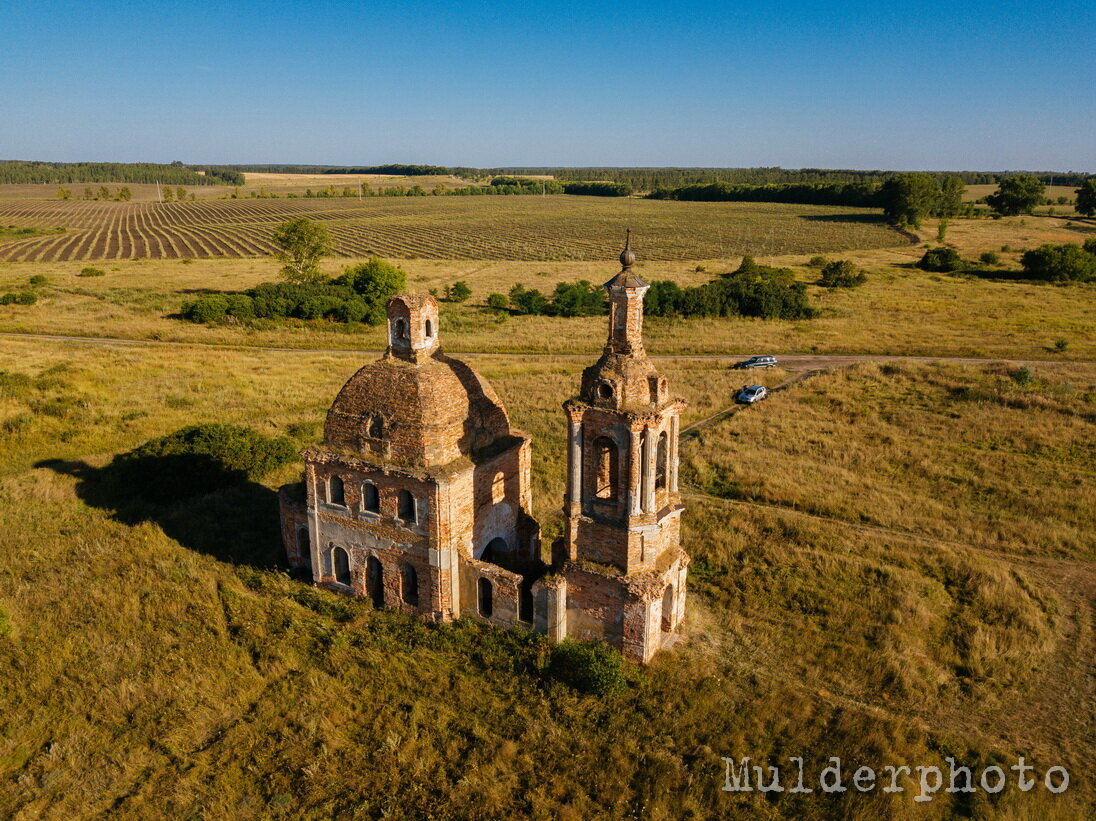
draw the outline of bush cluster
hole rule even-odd
[[[98,277],[105,276],[105,272],[101,269],[93,267],[84,267],[75,275],[79,277]]]
[[[388,298],[406,287],[406,275],[402,270],[383,260],[374,258],[363,264],[348,268],[337,279],[318,282],[290,283],[263,283],[241,294],[216,293],[202,296],[184,305],[182,311],[184,318],[197,323],[213,323],[231,317],[241,321],[257,319],[297,318],[307,320],[324,319],[346,323],[360,322],[372,325],[383,323]]]
[[[599,196],[618,197],[630,196],[633,191],[632,187],[626,183],[605,181],[570,181],[562,183],[563,193],[571,195]]]
[[[1083,247],[1070,243],[1059,245],[1046,244],[1035,249],[1026,251],[1021,258],[1024,273],[1033,278],[1056,282],[1089,282],[1096,281],[1096,239],[1088,239]]]
[[[866,274],[850,261],[846,260],[842,260],[829,263],[823,267],[819,281],[820,285],[829,288],[835,288],[839,287],[848,288],[859,286],[865,282],[867,278]]]
[[[612,696],[624,690],[627,683],[622,657],[615,649],[601,642],[566,639],[552,649],[547,671],[550,676],[584,693],[601,696]]]
[[[31,291],[23,291],[21,292],[9,292],[0,296],[0,305],[8,305],[12,304],[28,306],[33,305],[37,302],[37,295]]]
[[[537,289],[527,289],[519,283],[509,291],[509,305],[515,313],[523,315],[537,315],[567,317],[590,316],[605,314],[607,310],[607,302],[603,290],[584,279],[573,283],[558,283],[550,298]],[[499,304],[498,298],[493,305],[490,296],[487,301],[490,308]],[[502,297],[496,294],[492,297]]]
[[[957,271],[964,267],[964,261],[954,249],[946,247],[940,247],[927,250],[917,265],[922,270],[939,273],[947,273]]]
[[[798,319],[814,317],[814,310],[809,306],[805,283],[795,282],[792,270],[759,265],[746,256],[738,269],[700,286],[682,288],[672,281],[653,281],[645,299],[645,312],[650,316],[713,317],[748,316],[769,319]]]

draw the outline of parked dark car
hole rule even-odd
[[[732,367],[736,369],[771,368],[777,366],[777,361],[775,357],[770,355],[753,356],[746,360],[735,363]]]

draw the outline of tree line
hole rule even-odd
[[[192,168],[178,162],[167,164],[139,163],[64,163],[13,161],[0,161],[0,183],[11,184],[135,183],[159,183],[175,185],[213,185],[227,183],[243,184],[243,174],[215,167]]]
[[[488,168],[403,164],[364,166],[282,165],[230,165],[224,167],[244,172],[336,174],[343,173],[383,174],[414,176],[431,175],[449,175],[472,179],[486,179],[497,176],[530,175],[552,176],[561,182],[595,180],[622,183],[637,191],[651,191],[657,188],[675,188],[719,182],[754,186],[799,184],[882,183],[898,172],[887,170],[825,169],[813,168],[787,169],[779,167],[733,168],[717,168],[651,167],[643,168],[609,167],[502,167]],[[934,177],[959,176],[965,184],[996,184],[1006,177],[1018,173],[1029,173],[1045,184],[1081,185],[1089,175],[1078,172],[1033,172],[977,171],[939,172],[929,171]]]
[[[713,182],[672,188],[656,187],[646,197],[653,199],[692,201],[723,201],[768,202],[862,207],[879,207],[883,204],[880,195],[882,185],[878,183],[803,183],[758,185],[723,182]]]

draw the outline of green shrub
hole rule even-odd
[[[595,641],[584,642],[571,639],[567,639],[553,648],[547,669],[549,675],[581,692],[601,696],[611,696],[624,690],[626,683],[623,660],[619,652],[604,643]]]
[[[505,295],[498,293],[492,293],[487,298],[487,306],[492,309],[497,310],[508,310],[510,303],[509,298]]]
[[[809,267],[821,269],[829,264],[829,260],[824,256],[820,255],[812,256],[807,264]]]
[[[998,254],[992,251],[988,251],[981,254],[979,259],[982,264],[989,266],[995,266],[999,264],[1000,260]]]
[[[336,312],[336,318],[340,321],[346,323],[362,322],[370,315],[370,306],[363,300],[359,298],[354,298],[342,302]]]
[[[336,280],[336,284],[348,284],[367,307],[366,313],[362,318],[350,321],[365,321],[373,325],[380,324],[385,318],[387,301],[393,295],[406,289],[406,273],[398,267],[382,259],[373,257],[364,263],[345,269],[343,274]],[[350,309],[352,313],[357,309]]]
[[[184,304],[182,311],[184,317],[195,323],[208,323],[215,322],[224,318],[228,310],[229,304],[227,297],[219,294],[201,296],[196,300]]]
[[[940,247],[927,250],[916,266],[923,270],[940,273],[945,273],[960,270],[964,264],[958,253],[953,249],[945,247]]]
[[[29,284],[36,287],[41,286],[48,284],[48,278],[43,275],[39,274],[33,276],[29,278]]]
[[[1028,387],[1034,382],[1034,375],[1030,368],[1025,366],[1010,372],[1010,377],[1019,385],[1023,387]]]
[[[1087,253],[1091,254],[1096,255],[1096,237],[1086,239],[1082,247]]]
[[[472,291],[469,285],[464,281],[458,281],[446,287],[446,299],[458,303],[466,301],[471,296]]]
[[[11,292],[3,294],[0,298],[0,305],[5,305],[14,304],[27,306],[34,305],[37,301],[37,295],[30,291],[25,291],[21,292]]]
[[[1087,252],[1079,245],[1069,243],[1061,245],[1046,244],[1036,249],[1026,251],[1020,259],[1025,273],[1033,278],[1056,282],[1078,281],[1083,282],[1096,281],[1096,255]]]
[[[290,440],[284,437],[269,438],[243,426],[212,423],[187,427],[168,435],[150,441],[132,451],[115,457],[109,468],[124,486],[139,489],[145,500],[165,502],[206,493],[221,487],[261,478],[281,466],[295,461],[298,455]]]
[[[829,263],[823,268],[819,282],[822,286],[830,288],[842,287],[847,288],[855,287],[864,283],[867,278],[866,274],[860,270],[851,261],[842,260]]]
[[[227,305],[226,313],[241,320],[246,320],[254,318],[255,314],[254,307],[254,300],[249,296],[242,294],[232,294],[225,297]]]
[[[76,274],[76,276],[83,277],[96,277],[105,276],[105,271],[92,267],[84,267],[81,271]]]

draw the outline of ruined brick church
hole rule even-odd
[[[680,545],[681,502],[678,487],[678,421],[686,402],[670,394],[666,380],[646,354],[642,340],[643,297],[649,286],[631,270],[636,259],[628,243],[621,255],[622,271],[606,284],[610,306],[608,338],[600,359],[583,372],[579,394],[564,404],[568,428],[568,476],[564,501],[565,535],[552,544],[550,563],[542,553],[539,523],[531,516],[531,439],[511,426],[506,412],[490,385],[465,363],[441,353],[436,300],[428,295],[397,294],[388,302],[388,349],[383,357],[357,371],[343,387],[327,415],[322,444],[304,449],[305,481],[280,489],[282,533],[290,565],[310,570],[316,583],[436,622],[468,616],[502,627],[521,627],[546,634],[556,643],[567,637],[604,639],[635,661],[646,662],[675,634],[684,614],[688,557]]]

